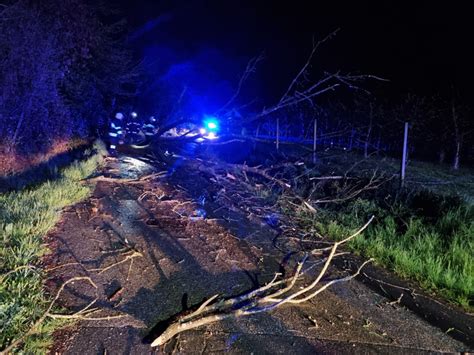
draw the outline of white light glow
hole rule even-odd
[[[135,112],[132,112],[131,115],[134,119],[135,118],[139,115]]]
[[[217,139],[217,137],[215,133],[214,132],[210,132],[205,138],[210,139]]]
[[[126,163],[128,163],[132,165],[136,168],[138,169],[142,169],[148,166],[147,165],[147,164],[137,159],[131,157],[127,157],[122,160]]]
[[[205,133],[207,132],[205,128],[200,128],[199,131],[201,135],[207,134]]]
[[[217,128],[217,124],[214,122],[208,122],[207,125],[209,129],[215,129]]]

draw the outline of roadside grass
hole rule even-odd
[[[471,167],[462,167],[458,170],[454,170],[448,165],[442,165],[429,162],[415,161],[410,161],[407,167],[407,186],[416,188],[421,187],[426,190],[447,196],[457,196],[461,198],[470,205],[474,205],[474,169]],[[386,170],[391,169],[394,174],[398,174],[400,167],[400,163],[399,159],[387,158],[383,160],[387,166]]]
[[[471,167],[463,167],[458,170],[454,170],[448,165],[442,165],[429,162],[415,161],[409,161],[406,170],[406,181],[405,186],[409,188],[426,190],[444,196],[455,196],[459,197],[469,204],[474,206],[474,169]],[[372,156],[367,161],[367,168],[377,168],[387,173],[398,176],[400,169],[400,159]]]
[[[76,162],[61,170],[57,179],[47,181],[38,185],[33,185],[22,190],[0,194],[0,350],[5,348],[13,341],[19,338],[28,331],[34,322],[43,315],[50,300],[44,292],[44,274],[39,265],[41,258],[47,251],[42,239],[45,235],[59,220],[61,209],[84,199],[90,194],[90,189],[78,181],[91,175],[97,168],[106,152],[104,145],[100,142],[95,142],[92,154],[85,160]],[[50,336],[58,322],[48,320],[38,328],[34,334],[25,340],[23,348],[23,353],[44,353],[50,344]]]
[[[302,212],[298,216],[307,231],[315,231],[331,239],[338,240],[344,238],[366,222],[371,215],[376,215],[376,221],[360,236],[349,243],[349,248],[364,256],[374,258],[379,264],[394,271],[402,277],[415,280],[424,288],[441,295],[447,299],[471,311],[474,309],[473,299],[474,295],[474,207],[458,200],[458,205],[451,200],[429,192],[421,192],[417,195],[408,197],[403,201],[398,201],[390,205],[377,203],[377,201],[360,198],[346,205],[318,210],[318,215],[316,219],[308,213]],[[437,201],[438,205],[421,208],[416,200],[421,197],[424,203]]]

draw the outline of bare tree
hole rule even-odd
[[[287,89],[280,99],[277,104],[264,109],[258,114],[250,118],[245,122],[249,122],[269,115],[284,108],[297,105],[303,102],[307,102],[313,105],[313,100],[317,97],[326,93],[333,91],[342,86],[352,89],[360,90],[358,83],[367,79],[373,79],[385,81],[385,79],[372,75],[356,75],[348,73],[344,73],[337,71],[332,73],[324,72],[323,77],[316,82],[307,80],[310,66],[320,46],[332,38],[338,33],[339,29],[337,29],[316,43],[313,39],[313,44],[312,49],[308,58],[292,81]]]
[[[463,149],[463,145],[467,136],[473,132],[472,122],[470,125],[468,118],[468,111],[466,107],[461,106],[456,103],[453,88],[453,96],[451,102],[451,118],[453,129],[453,134],[452,134],[454,146],[454,154],[452,168],[457,171],[460,167],[461,155]]]

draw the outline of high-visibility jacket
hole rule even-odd
[[[143,128],[142,128],[146,136],[153,136],[155,133],[156,126],[151,123],[148,123],[144,125]]]
[[[133,119],[127,123],[126,127],[127,133],[134,134],[139,134],[142,127],[142,126],[141,122],[137,119]]]
[[[123,119],[122,119],[115,117],[110,121],[109,131],[108,135],[113,138],[119,137],[123,132],[124,127],[123,126]]]

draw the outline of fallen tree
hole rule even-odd
[[[250,140],[249,136],[245,135],[239,136],[238,133],[244,128],[249,128],[257,122],[261,122],[265,120],[276,120],[275,113],[290,108],[302,107],[307,104],[313,111],[316,107],[316,100],[342,88],[346,88],[352,91],[360,91],[367,92],[359,84],[368,80],[387,81],[386,79],[370,74],[354,74],[338,70],[329,72],[323,71],[316,76],[312,67],[319,50],[323,45],[337,35],[340,29],[336,29],[320,40],[313,39],[311,51],[306,59],[290,82],[287,88],[277,102],[258,108],[254,108],[256,99],[246,103],[239,102],[247,80],[257,71],[259,65],[264,59],[263,53],[249,60],[237,84],[233,95],[218,109],[211,114],[227,123],[227,131],[220,141],[231,140]],[[190,94],[185,86],[172,108],[161,116],[160,126],[149,144],[154,143],[158,146],[164,142],[176,141],[184,143],[188,140],[193,141],[197,138],[202,138],[198,127],[189,128],[184,126],[200,125],[201,118],[193,114],[178,113],[178,106],[186,107],[186,95]],[[169,135],[170,130],[181,128],[182,133]],[[315,118],[311,115],[311,121]]]

